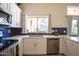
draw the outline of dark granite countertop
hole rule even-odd
[[[52,33],[23,33],[20,35],[52,35]]]
[[[61,34],[57,34],[47,33],[23,33],[20,35],[59,35]]]

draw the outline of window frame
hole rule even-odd
[[[47,32],[38,32],[38,29],[37,30],[36,32],[27,32],[25,28],[25,33],[48,33],[49,31],[49,16],[29,16],[26,15],[26,16],[25,20],[28,21],[26,19],[29,17],[36,17],[37,19],[37,23],[38,23],[38,18],[46,18],[47,17],[48,19],[48,23],[47,21],[48,25],[47,28]],[[37,24],[37,28],[38,28],[38,24]],[[26,24],[25,27],[27,26]]]
[[[72,16],[68,16],[68,34],[71,36],[79,36],[79,20],[79,16]],[[77,23],[78,34],[77,35],[71,34],[72,24],[72,20],[77,20],[78,20]],[[72,18],[75,17],[74,19]],[[77,17],[77,19],[75,18]]]

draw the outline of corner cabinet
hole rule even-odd
[[[11,27],[21,27],[21,21],[20,23],[21,19],[21,9],[14,3],[9,4],[11,5],[10,8],[10,13],[12,16]]]
[[[79,43],[69,40],[67,40],[67,44],[66,55],[69,56],[79,56]]]
[[[41,38],[34,38],[36,39],[30,38],[24,38],[23,41],[23,55],[34,55],[47,54],[47,39]]]
[[[58,53],[66,55],[67,56],[79,56],[79,43],[75,42],[70,39],[65,38],[61,38],[60,41],[60,50],[59,48],[60,52]]]

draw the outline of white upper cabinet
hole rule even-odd
[[[21,18],[21,9],[15,4],[14,3],[10,4],[11,6],[10,5],[11,10],[10,8],[10,13],[12,16],[11,28],[12,27],[21,27],[21,22],[20,24]]]
[[[77,6],[68,6],[67,9],[67,15],[79,15],[79,7]]]
[[[0,9],[7,13],[11,12],[10,11],[10,7],[9,3],[0,3]]]
[[[17,18],[16,25],[20,27],[21,27],[21,10],[17,5],[16,16],[16,20]]]
[[[15,4],[11,4],[10,8],[11,6],[10,13],[12,15],[12,19],[10,27],[11,26],[15,26],[16,24],[16,8],[13,7],[16,7]]]

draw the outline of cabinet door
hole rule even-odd
[[[74,56],[79,56],[79,44],[77,44],[73,47],[75,48],[75,53],[74,51],[72,52],[76,55]]]
[[[12,20],[11,27],[21,27],[21,22],[20,24],[21,18],[21,9],[14,3],[9,4],[11,5],[10,8],[11,6],[10,13],[12,16]]]
[[[67,39],[67,44],[66,55],[71,56],[79,56],[79,46],[78,48],[79,44],[78,43],[68,40]]]
[[[65,54],[65,49],[66,45],[65,38],[60,38],[60,39],[59,43],[60,41],[59,45],[60,43],[59,47],[60,45],[59,50],[60,55],[61,54]]]
[[[16,25],[20,27],[21,27],[21,21],[20,23],[21,19],[21,10],[17,5],[17,7],[16,14],[17,12],[16,17]]]
[[[16,26],[16,6],[13,2],[11,5],[11,9],[10,12],[12,16],[12,19],[11,26]]]
[[[74,46],[76,46],[71,40],[67,40],[67,44],[66,55],[71,56],[72,56],[76,54],[76,49],[78,49]]]
[[[6,12],[8,4],[6,3],[1,3],[0,6],[1,9]]]
[[[37,43],[36,48],[36,54],[47,54],[47,39],[36,39],[36,45]]]
[[[60,42],[59,53],[62,54],[66,55],[67,45],[67,41],[66,40],[68,39],[64,38],[60,38]]]
[[[68,39],[64,39],[63,43],[61,40],[60,45],[60,53],[63,53],[68,56],[79,56],[79,44]],[[61,44],[62,44],[62,45],[61,46]]]
[[[23,42],[23,53],[24,55],[28,54],[29,55],[36,54],[36,42],[35,44],[36,39],[24,39]]]
[[[68,40],[65,41],[67,42],[66,46],[67,50],[66,48],[66,55],[69,56],[71,55],[71,48],[70,41]]]
[[[66,40],[68,39],[64,38],[64,43],[63,41],[64,45],[63,44],[64,51],[63,49],[64,55],[66,55],[67,45],[67,41]]]
[[[9,13],[9,3],[1,3],[0,6],[1,10],[2,10],[7,13]]]
[[[75,42],[71,41],[71,55],[74,56],[79,56],[79,44]]]

